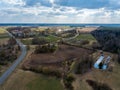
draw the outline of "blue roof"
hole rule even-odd
[[[99,69],[99,65],[95,63],[94,65],[94,69],[95,68]]]
[[[102,68],[104,70],[106,70],[107,69],[107,65],[105,63]]]
[[[99,69],[100,68],[99,65],[104,59],[104,56],[100,56],[98,60],[95,62],[94,67],[94,68]],[[107,69],[107,64],[103,64],[102,69],[105,70]]]

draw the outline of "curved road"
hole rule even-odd
[[[24,58],[26,55],[27,51],[26,50],[26,46],[20,42],[20,41],[16,39],[17,44],[20,45],[22,53],[21,54],[18,58],[17,61],[16,59],[12,66],[10,66],[10,67],[7,71],[6,70],[0,78],[0,85],[4,83],[4,82],[10,75],[15,69],[18,65]],[[8,32],[8,33],[11,37],[15,38],[12,34]]]
[[[79,34],[78,32],[75,36],[68,38],[63,38],[64,41],[70,40],[75,38],[80,35]]]

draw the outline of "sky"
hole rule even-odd
[[[102,23],[120,23],[120,0],[0,0],[0,23]]]

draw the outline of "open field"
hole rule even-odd
[[[78,40],[82,39],[91,41],[92,39],[92,41],[97,40],[90,34],[81,34],[74,39]]]
[[[19,70],[21,69],[16,69],[16,70],[2,86],[0,86],[0,90],[64,90],[62,84],[61,85],[60,80],[53,77],[49,77],[43,76],[42,75],[27,71]]]
[[[21,42],[26,45],[31,45],[32,43],[32,38],[28,38],[26,39],[21,39]]]
[[[2,39],[9,38],[9,36],[5,34],[0,34],[0,39]]]
[[[38,77],[34,80],[28,83],[27,86],[29,89],[30,90],[41,90],[39,89],[44,90],[63,90],[63,86],[61,85],[60,80],[57,79],[53,77],[48,77],[40,75],[39,77]]]
[[[56,37],[52,35],[47,35],[49,36],[39,36],[39,38],[44,38],[49,42],[56,42],[61,38]],[[32,45],[32,39],[34,38],[24,38],[26,39],[21,39],[22,43],[26,45]]]
[[[58,68],[58,69],[62,67],[62,65],[61,67],[63,61],[67,60],[71,60],[76,59],[78,60],[82,57],[79,57],[83,54],[89,55],[91,52],[92,51],[84,49],[71,46],[64,45],[60,45],[56,52],[54,53],[39,54],[33,54],[29,57],[32,58],[24,62],[24,66],[28,68],[29,67],[38,67],[39,65],[43,65],[48,67],[52,67],[54,69]]]
[[[74,38],[70,40],[66,41],[67,43],[73,45],[80,46],[88,48],[91,47],[91,46],[93,42],[97,42],[97,40],[89,33],[90,34],[84,33],[82,34],[81,34]]]
[[[77,29],[80,33],[89,33],[97,29],[99,27],[84,27]]]
[[[6,32],[4,28],[0,27],[0,34],[5,34]]]
[[[61,38],[56,37],[52,35],[49,35],[45,38],[50,42],[56,42]]]
[[[6,32],[4,28],[0,27],[0,42],[1,44],[6,42],[9,38],[9,36]]]

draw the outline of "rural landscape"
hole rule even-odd
[[[90,26],[64,26],[36,26],[35,27],[31,26],[1,26],[0,29],[0,90],[119,90],[120,88],[120,71],[119,73],[120,67],[120,27]]]
[[[0,90],[120,90],[120,0],[0,0]]]

